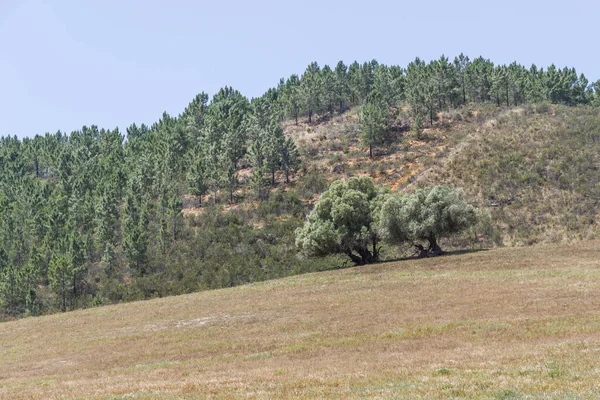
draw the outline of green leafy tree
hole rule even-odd
[[[284,140],[281,150],[281,168],[285,175],[286,183],[289,183],[290,181],[289,177],[290,173],[297,170],[300,164],[300,159],[298,150],[296,145],[294,141],[290,136]]]
[[[591,105],[595,107],[600,107],[600,80],[598,80],[591,85],[592,89],[591,96],[590,94],[591,100]]]
[[[467,104],[467,86],[468,84],[467,73],[470,63],[471,63],[469,57],[461,53],[461,54],[454,58],[454,68],[456,72],[461,98],[461,104]]]
[[[198,198],[198,201],[201,206],[202,203],[202,196],[206,194],[208,187],[206,180],[206,161],[204,152],[200,147],[190,158],[189,168],[186,174],[186,179],[190,193]]]
[[[425,70],[426,66],[424,62],[421,59],[417,58],[407,66],[406,82],[406,101],[411,107],[412,114],[415,122],[422,121],[427,109],[427,100],[425,95],[424,82],[427,78]]]
[[[437,102],[437,108],[441,110],[447,107],[452,97],[454,78],[454,72],[453,65],[450,63],[448,58],[442,55],[439,59],[431,63],[431,78],[435,87],[435,95]]]
[[[467,74],[469,82],[469,87],[472,92],[471,97],[474,101],[483,102],[489,101],[490,97],[489,95],[491,90],[491,78],[494,65],[491,61],[482,57],[478,57],[470,63],[467,70]]]
[[[74,290],[74,285],[73,285],[75,273],[76,272],[72,262],[68,257],[62,256],[54,256],[50,264],[48,271],[48,276],[51,289],[58,297],[61,311],[65,312],[69,306],[69,302],[72,301],[72,294]]]
[[[298,118],[300,114],[302,107],[302,89],[300,85],[300,80],[297,75],[294,74],[287,80],[283,89],[282,100],[285,107],[286,112],[289,117],[295,120],[295,124],[298,125]]]
[[[195,144],[197,143],[202,133],[205,123],[206,116],[208,111],[208,96],[206,93],[202,92],[193,99],[184,111],[181,117],[182,122],[185,127],[189,142]]]
[[[322,256],[332,254],[341,254],[347,256],[357,265],[369,264],[378,261],[380,249],[379,244],[380,238],[377,228],[380,208],[386,193],[385,189],[375,186],[371,178],[365,177],[359,177],[332,183],[328,190],[322,194],[303,227],[296,230],[296,244],[299,249],[309,256]]]
[[[337,99],[336,92],[336,82],[334,73],[328,65],[325,65],[320,72],[320,79],[322,98],[322,102],[327,111],[331,114],[333,114],[335,104]]]
[[[359,119],[359,124],[360,136],[363,144],[369,147],[369,157],[373,158],[373,147],[382,143],[383,141],[384,134],[387,128],[388,107],[386,103],[378,92],[372,92],[367,98],[360,110]]]
[[[381,208],[379,222],[379,229],[382,236],[388,242],[398,244],[411,241],[420,251],[421,256],[439,255],[443,252],[438,243],[439,239],[460,232],[476,223],[475,209],[465,201],[461,192],[450,188],[437,186],[432,188],[417,190],[414,194],[389,196]],[[427,241],[430,245],[425,249],[419,242]]]
[[[278,121],[272,120],[270,124],[264,132],[265,160],[265,165],[271,174],[271,185],[275,185],[275,174],[281,167],[281,162],[282,150],[285,140],[283,130]]]
[[[504,66],[498,66],[492,70],[491,79],[490,95],[495,101],[497,106],[500,108],[501,102],[505,101],[508,109],[509,107],[509,93],[510,83],[509,78],[510,78],[507,67],[503,65]]]
[[[148,230],[149,221],[148,208],[140,198],[135,195],[132,189],[127,196],[124,216],[123,231],[123,242],[124,252],[130,264],[131,269],[141,276],[146,275],[147,271],[148,258],[149,236],[150,232]]]
[[[315,112],[318,111],[321,104],[321,99],[322,95],[321,90],[321,82],[320,67],[316,62],[312,62],[307,68],[301,79],[301,87],[304,106],[308,115],[308,123],[312,123],[312,117]]]
[[[26,295],[24,284],[24,274],[19,267],[8,263],[0,272],[0,304],[3,310],[6,314],[15,316],[21,314],[24,310]]]
[[[269,183],[269,179],[266,178],[267,168],[265,161],[266,157],[265,155],[266,149],[264,138],[264,134],[261,133],[258,127],[256,127],[256,132],[250,147],[249,152],[250,160],[252,164],[251,186],[259,200],[263,200],[267,198]]]
[[[171,235],[173,242],[179,239],[183,231],[184,224],[184,220],[182,212],[183,206],[181,199],[177,192],[174,190],[170,190],[168,193],[167,209],[168,225]]]
[[[335,76],[335,81],[334,85],[335,89],[335,100],[339,107],[339,113],[343,112],[345,108],[345,104],[348,100],[350,94],[349,89],[347,67],[342,61],[339,61],[336,67],[334,72]]]
[[[393,84],[392,76],[389,68],[382,64],[380,64],[375,67],[373,75],[373,92],[377,92],[381,96],[382,100],[386,105],[391,106],[396,102],[397,93],[395,92]]]

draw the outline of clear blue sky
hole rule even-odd
[[[600,2],[589,0],[552,1],[378,1],[258,1],[25,0],[0,0],[0,135],[31,136],[59,130],[69,132],[86,125],[125,129],[132,122],[152,124],[164,111],[177,116],[197,93],[205,91],[211,96],[222,86],[231,85],[249,97],[256,97],[292,73],[302,73],[310,61],[317,61],[320,65],[376,59],[381,63],[405,65],[417,56],[429,60],[443,54],[452,57],[462,52],[472,58],[482,55],[499,64],[517,61],[522,64],[574,66],[592,81],[600,79],[600,53],[598,49]]]

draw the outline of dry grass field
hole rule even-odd
[[[35,398],[161,399],[236,398],[600,398],[600,240],[571,244],[499,249],[421,260],[410,260],[293,277],[235,288],[79,311],[0,324],[0,397],[8,399]]]

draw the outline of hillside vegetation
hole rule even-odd
[[[0,324],[0,397],[8,399],[44,398],[133,399],[258,398],[542,398],[555,399],[597,397],[599,380],[597,364],[600,348],[600,296],[600,241],[587,241],[574,244],[507,248],[420,260],[404,261],[310,274],[233,288],[32,318]]]
[[[345,261],[336,257],[308,259],[298,252],[294,235],[319,197],[335,179],[367,175],[392,191],[413,192],[419,187],[446,184],[467,192],[466,200],[479,206],[478,224],[459,237],[443,243],[443,248],[473,248],[566,241],[598,236],[598,146],[600,82],[591,83],[573,68],[497,65],[482,57],[471,60],[461,54],[452,61],[444,56],[427,63],[417,58],[405,67],[371,62],[320,66],[313,61],[301,75],[292,75],[258,98],[250,100],[232,87],[224,87],[211,98],[200,92],[177,117],[165,113],[154,125],[129,125],[126,133],[93,125],[74,132],[39,135],[29,138],[4,137],[0,139],[0,320],[233,286],[343,266]],[[386,260],[408,255],[406,246],[389,246],[370,259]]]
[[[369,175],[379,184],[394,191],[411,192],[420,187],[446,185],[464,189],[469,199],[480,208],[480,224],[468,235],[448,244],[459,246],[509,246],[596,238],[599,234],[600,209],[600,112],[594,108],[577,108],[544,104],[504,109],[491,106],[466,107],[439,114],[436,125],[418,132],[406,129],[407,117],[401,109],[397,112],[394,126],[373,159],[369,159],[360,145],[356,112],[350,112],[316,126],[289,126],[286,130],[296,141],[305,158],[312,160],[303,179],[308,182],[321,178],[329,182],[354,176]]]

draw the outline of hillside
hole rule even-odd
[[[490,398],[591,398],[598,394],[598,361],[600,345],[600,260],[600,241],[588,241],[575,244],[508,248],[421,260],[405,261],[305,275],[227,289],[84,310],[0,324],[0,397],[8,399],[43,398],[233,398],[352,398],[366,397],[389,398],[475,397]]]
[[[465,200],[478,207],[479,221],[461,236],[439,241],[444,250],[568,242],[598,238],[599,184],[600,81],[591,83],[573,68],[527,68],[520,64],[498,65],[482,57],[471,60],[462,54],[451,60],[444,56],[428,63],[418,58],[405,66],[380,64],[375,60],[347,65],[341,61],[333,68],[312,61],[302,75],[293,74],[253,100],[230,86],[223,87],[211,97],[201,91],[177,117],[164,113],[153,125],[133,124],[124,131],[90,125],[69,133],[59,132],[20,139],[14,136],[0,137],[0,321],[117,303],[224,288],[348,265],[347,259],[322,251],[308,259],[306,248],[296,245],[296,229],[302,226],[318,198],[333,180],[368,174],[376,184],[408,194],[418,188],[445,185],[464,190]],[[386,245],[371,259],[389,260],[412,255],[423,236]],[[383,231],[374,225],[372,246]]]
[[[542,104],[506,109],[490,106],[473,106],[440,113],[434,125],[417,133],[410,129],[406,110],[395,110],[394,123],[382,145],[377,148],[374,159],[369,159],[367,149],[360,144],[356,109],[315,125],[286,125],[286,133],[295,139],[304,156],[305,170],[299,177],[300,183],[309,186],[319,179],[333,180],[368,174],[380,185],[388,187],[393,191],[410,192],[419,187],[446,185],[462,188],[470,199],[482,212],[479,226],[463,238],[448,242],[448,246],[510,246],[598,238],[600,217],[600,114],[597,109],[567,107]]]

